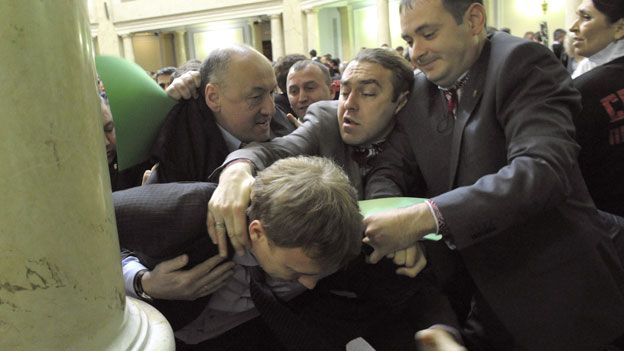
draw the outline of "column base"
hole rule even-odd
[[[124,313],[124,320],[120,328],[120,333],[117,338],[110,343],[106,350],[115,351],[123,350],[130,351],[175,351],[175,344],[173,330],[163,315],[156,309],[147,303],[137,299],[126,296],[126,307]]]

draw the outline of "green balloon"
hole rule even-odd
[[[109,101],[115,125],[117,144],[117,160],[119,169],[124,170],[149,159],[151,147],[157,135],[168,112],[178,102],[168,96],[162,88],[138,65],[125,59],[111,56],[97,56],[95,60],[98,74],[104,85]]]

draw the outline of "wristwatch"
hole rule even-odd
[[[143,275],[149,271],[148,269],[140,269],[136,274],[133,281],[133,285],[136,295],[139,296],[142,300],[149,301],[153,301],[153,298],[144,291],[142,284],[142,279]]]

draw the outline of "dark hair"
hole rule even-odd
[[[309,55],[312,57],[316,57],[317,55],[317,51],[315,49],[311,49],[309,52]]]
[[[290,69],[296,62],[305,60],[308,58],[301,54],[291,54],[279,58],[273,67],[275,73],[277,84],[280,89],[283,93],[286,93],[286,86],[287,76]]]
[[[443,5],[448,12],[453,16],[457,24],[463,24],[463,17],[466,11],[473,3],[477,3],[483,5],[483,0],[441,0]],[[401,13],[406,7],[412,9],[414,0],[401,0],[399,9]]]
[[[553,32],[553,36],[554,40],[558,40],[564,36],[565,36],[567,32],[563,29],[559,28]]]
[[[610,23],[613,23],[624,17],[624,1],[620,0],[592,0],[594,7],[599,11],[606,16]]]
[[[324,64],[320,62],[314,60],[310,60],[305,60],[299,61],[294,63],[290,69],[290,71],[297,72],[302,70],[309,66],[315,66],[319,68],[323,74],[324,81],[326,85],[331,86],[331,77],[329,68]]]
[[[392,72],[393,96],[392,102],[395,102],[401,93],[405,91],[411,91],[414,80],[414,74],[412,68],[407,61],[394,50],[390,50],[382,48],[372,48],[361,50],[352,61],[359,62],[368,62],[378,64]]]
[[[155,75],[157,77],[161,75],[172,75],[175,73],[176,69],[175,67],[169,66],[168,67],[164,67],[158,70]]]

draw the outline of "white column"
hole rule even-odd
[[[306,42],[305,37],[305,19],[302,12],[300,0],[283,0],[283,22],[284,44],[285,52],[289,54],[292,53],[296,53],[307,54],[308,49],[304,46]]]
[[[308,51],[314,49],[317,51],[318,55],[323,55],[320,51],[319,29],[318,26],[318,9],[307,9],[304,11],[306,16],[307,34],[307,47]]]
[[[262,52],[263,49],[262,44],[263,35],[262,30],[262,26],[261,22],[257,19],[254,19],[249,21],[249,25],[251,30],[252,38],[252,45],[257,51]]]
[[[352,38],[353,36],[351,22],[351,16],[350,14],[352,10],[350,6],[342,6],[338,8],[340,16],[341,27],[342,37],[342,49],[343,61],[347,61],[351,59],[355,54],[355,53],[352,47]]]
[[[186,53],[186,46],[185,37],[186,31],[174,31],[174,44],[175,54],[176,66],[180,66],[185,63],[188,59]]]
[[[113,23],[111,16],[111,5],[104,0],[94,0],[96,8],[98,26],[97,31],[99,50],[99,54],[106,55],[121,56],[119,44],[119,38]]]
[[[391,40],[389,21],[389,5],[388,0],[377,0],[378,23],[377,34],[378,45],[386,44],[390,46],[392,45]]]
[[[279,57],[284,56],[284,41],[282,23],[282,18],[280,14],[275,14],[270,16],[271,22],[271,33],[272,51],[273,61],[277,60]]]
[[[132,34],[125,34],[121,36],[122,38],[124,53],[124,58],[127,58],[126,59],[134,62],[135,61],[133,45],[132,40]]]
[[[0,191],[2,195],[0,218],[0,350],[137,350],[174,351],[173,332],[164,317],[153,308],[135,300],[126,299],[121,271],[119,246],[115,223],[99,100],[96,89],[93,49],[84,0],[49,1],[21,0],[12,2],[0,0],[0,13],[4,15],[0,25],[0,67],[4,67],[3,82],[9,89],[1,88],[0,103],[4,117],[0,135]],[[55,91],[51,95],[40,92]]]

